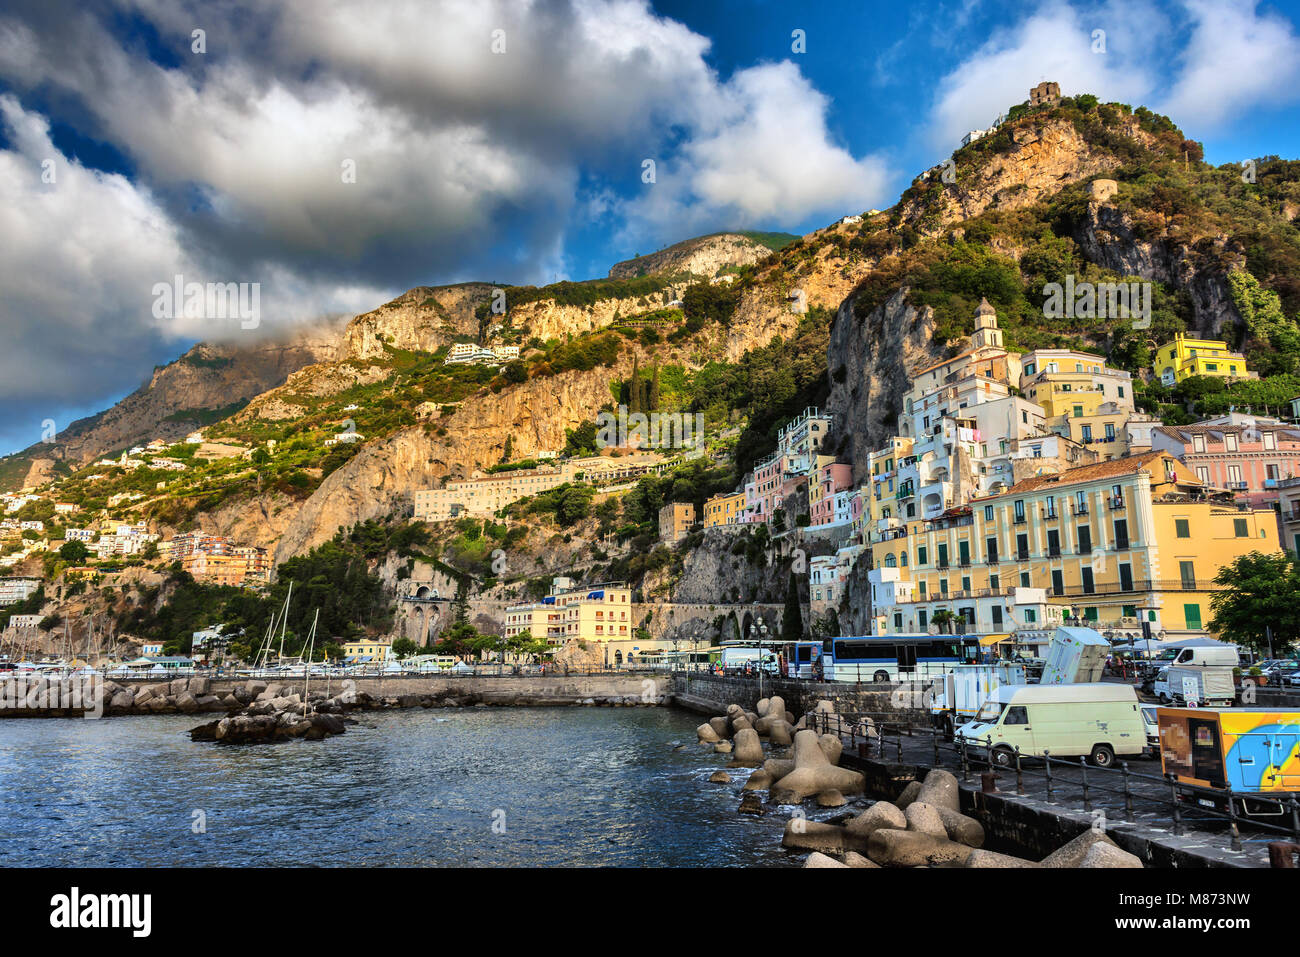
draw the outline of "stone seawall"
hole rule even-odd
[[[671,701],[670,679],[665,675],[630,673],[563,676],[377,676],[304,680],[298,679],[269,682],[275,697],[318,695],[348,698],[363,694],[381,707],[540,706],[600,705],[611,706],[665,705]],[[204,677],[155,680],[10,679],[0,683],[0,718],[25,718],[173,713],[233,713],[248,705],[256,694],[268,687],[268,682],[236,678],[213,679]]]

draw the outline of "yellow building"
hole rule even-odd
[[[382,663],[388,659],[391,647],[391,643],[376,639],[365,639],[345,643],[343,649],[343,660],[360,663]]]
[[[739,523],[743,521],[746,503],[746,495],[742,492],[719,495],[707,500],[704,506],[704,527],[708,528]]]
[[[1252,378],[1258,376],[1248,371],[1243,354],[1229,351],[1226,341],[1202,339],[1179,334],[1173,342],[1162,346],[1157,350],[1153,368],[1164,385],[1171,386],[1193,376],[1215,376],[1225,378]]]
[[[691,503],[669,503],[660,509],[658,516],[660,535],[660,540],[670,544],[676,543],[684,539],[697,524],[696,507]]]
[[[506,609],[506,624],[502,632],[505,637],[513,637],[527,630],[533,637],[557,646],[571,640],[591,642],[632,641],[636,629],[629,586],[620,583],[585,586],[573,586],[567,578],[556,578],[553,585],[553,593],[537,602],[511,606]]]
[[[1150,431],[1159,421],[1135,411],[1131,377],[1128,372],[1108,367],[1100,356],[1068,349],[1040,349],[1025,355],[1019,386],[1024,395],[1041,406],[1046,416],[1045,425],[1053,431],[1095,451],[1103,459],[1120,458],[1150,448]]]
[[[1172,455],[1154,451],[1022,480],[1003,493],[974,501],[932,521],[914,521],[872,546],[873,568],[869,574],[875,617],[881,633],[926,632],[940,609],[965,618],[968,632],[994,633],[1039,625],[1044,602],[1076,608],[1078,616],[1100,628],[1137,627],[1140,613],[1170,636],[1205,633],[1211,621],[1210,599],[1219,588],[1211,579],[1236,557],[1253,551],[1278,552],[1277,525],[1273,510],[1238,508],[1226,494],[1212,492]]]

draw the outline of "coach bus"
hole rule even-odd
[[[824,651],[824,642],[818,641],[785,642],[775,646],[779,654],[784,677],[795,679],[813,679],[816,675],[816,664]]]
[[[825,640],[822,660],[825,680],[855,682],[865,681],[882,682],[903,681],[945,674],[956,664],[975,661],[978,654],[978,635],[895,634],[879,636],[839,637]]]

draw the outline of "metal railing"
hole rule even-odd
[[[1015,795],[1026,796],[1025,778],[1041,778],[1045,784],[1047,803],[1056,805],[1059,792],[1077,790],[1084,810],[1092,813],[1094,792],[1121,796],[1125,823],[1134,823],[1134,805],[1141,801],[1170,814],[1173,835],[1187,834],[1187,820],[1214,820],[1227,823],[1232,850],[1241,851],[1240,825],[1243,821],[1264,831],[1285,835],[1300,844],[1300,800],[1294,792],[1277,798],[1201,786],[1179,781],[1173,773],[1152,774],[1131,770],[1127,761],[1116,761],[1110,766],[1090,765],[1086,759],[1071,760],[1045,751],[1040,755],[1022,755],[1019,747],[995,746],[990,737],[979,743],[957,735],[951,742],[936,726],[920,724],[914,716],[900,713],[864,712],[833,714],[809,712],[810,726],[821,733],[839,733],[858,757],[904,762],[903,738],[930,738],[935,767],[945,767],[945,757],[959,772],[962,781],[969,781],[973,770],[1015,773]],[[1161,793],[1133,789],[1134,782],[1149,782]],[[1078,781],[1059,776],[1063,769],[1078,770]],[[1264,818],[1258,813],[1246,813],[1248,807],[1269,808]],[[1042,763],[1042,768],[1025,764],[1026,760]],[[1202,817],[1187,815],[1189,809]]]

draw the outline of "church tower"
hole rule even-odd
[[[1003,349],[1003,342],[1002,333],[998,326],[995,309],[983,297],[976,311],[975,329],[971,337],[972,348],[977,351],[988,348]]]

